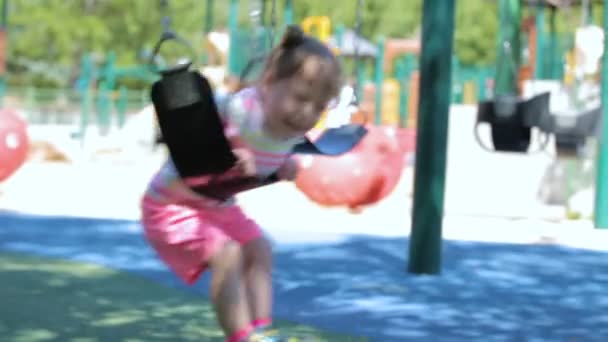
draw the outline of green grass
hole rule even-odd
[[[107,341],[111,342],[128,341],[223,341],[223,336],[217,325],[210,305],[205,299],[195,295],[169,288],[143,278],[95,265],[12,254],[0,253],[0,341],[7,342],[72,341],[77,342]],[[285,322],[277,322],[281,330],[296,336],[313,337],[315,341],[364,341],[364,339],[325,333],[309,327]]]

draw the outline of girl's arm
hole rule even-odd
[[[248,149],[244,148],[244,145],[240,136],[240,130],[245,120],[247,114],[241,102],[243,100],[237,95],[232,95],[218,93],[216,96],[216,101],[220,115],[224,124],[224,133],[229,142],[238,161],[236,167],[246,176],[254,176],[256,173],[255,160],[252,153]]]

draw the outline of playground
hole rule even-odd
[[[468,171],[468,162],[448,174],[444,225],[443,270],[440,276],[417,277],[406,273],[412,185],[412,167],[407,168],[397,189],[383,202],[356,215],[345,210],[318,208],[288,183],[242,194],[238,200],[263,226],[275,243],[277,316],[298,334],[316,336],[318,329],[334,332],[318,338],[329,341],[357,341],[356,336],[375,341],[486,339],[500,341],[521,337],[525,339],[601,341],[608,332],[601,330],[606,304],[602,292],[607,270],[604,261],[608,236],[586,220],[567,221],[559,207],[539,205],[532,188],[543,175],[539,171],[527,191],[504,184],[500,189],[491,186],[492,178]],[[133,164],[118,164],[109,159],[65,165],[54,162],[30,162],[2,186],[1,276],[6,303],[21,297],[22,303],[3,307],[1,333],[16,341],[88,338],[101,341],[109,339],[162,340],[169,338],[184,340],[219,339],[220,334],[205,303],[208,278],[191,289],[182,285],[156,258],[140,234],[138,202],[148,177],[161,157],[142,158]],[[479,167],[498,171],[517,159],[521,176],[549,160],[495,157]],[[290,200],[289,210],[283,209],[280,214],[263,204],[275,196]],[[111,178],[124,177],[119,199]],[[468,150],[476,148],[479,155],[486,155],[468,135]],[[70,302],[70,311],[47,311],[66,306]],[[37,292],[54,299],[38,300]],[[451,143],[465,136],[453,133]],[[460,192],[468,192],[465,206]],[[453,153],[466,154],[467,147]],[[56,193],[63,193],[61,201],[56,200]],[[35,190],[39,195],[33,198],[29,194]],[[101,180],[91,185],[91,177]],[[71,293],[81,293],[75,301]],[[353,321],[362,323],[353,328]]]
[[[433,18],[454,15],[454,1],[424,0],[421,37],[365,39],[360,28],[365,23],[358,9],[353,25],[341,25],[324,15],[298,17],[295,1],[250,1],[244,20],[241,1],[229,1],[227,28],[215,30],[212,14],[206,17],[204,47],[196,70],[208,79],[216,92],[228,92],[257,76],[260,56],[251,53],[269,50],[287,23],[295,23],[331,47],[347,68],[348,79],[336,101],[309,135],[311,141],[332,129],[353,125],[367,128],[366,135],[351,149],[338,155],[302,155],[298,160],[303,171],[294,182],[279,182],[236,194],[238,204],[262,227],[273,246],[274,319],[280,331],[307,341],[605,341],[608,337],[608,303],[603,292],[608,276],[608,215],[601,206],[608,191],[602,179],[608,152],[602,144],[601,104],[607,93],[601,65],[608,57],[585,46],[560,44],[541,22],[565,8],[558,2],[499,1],[500,42],[495,67],[464,66],[452,53],[452,21]],[[152,176],[172,152],[166,143],[158,143],[159,126],[148,88],[163,78],[147,65],[120,66],[112,52],[101,57],[85,54],[79,62],[79,74],[72,89],[13,88],[2,79],[3,107],[0,117],[0,136],[9,148],[0,150],[0,315],[0,341],[223,341],[210,301],[208,273],[193,286],[187,286],[166,268],[146,241],[141,223],[141,198]],[[576,34],[604,42],[603,28],[590,23]],[[526,60],[504,61],[513,55],[505,45],[525,50]],[[131,89],[120,79],[135,80],[149,86]],[[147,55],[160,68],[172,61],[154,57],[154,51]],[[426,46],[422,42],[435,30],[445,32]],[[593,0],[570,6],[585,6],[608,11]],[[174,32],[170,20],[162,20],[163,34]],[[561,51],[551,58],[543,46]],[[165,19],[170,17],[167,7],[159,7]],[[215,1],[207,1],[207,12]]]
[[[351,341],[364,340],[393,341],[437,339],[442,340],[486,339],[492,341],[506,341],[514,339],[601,341],[607,335],[604,311],[608,307],[602,291],[606,278],[605,254],[608,236],[592,229],[588,224],[551,222],[543,219],[487,218],[446,215],[444,227],[443,270],[440,276],[413,277],[405,272],[409,230],[407,212],[395,209],[406,203],[393,199],[359,216],[317,209],[303,203],[293,188],[282,188],[273,195],[290,196],[295,203],[282,214],[299,223],[286,226],[282,217],[258,210],[267,193],[249,194],[241,202],[258,217],[275,244],[276,316],[297,335],[318,337],[324,341]],[[40,210],[30,203],[30,210],[46,215],[3,212],[1,236],[2,261],[0,269],[3,291],[2,321],[0,332],[10,340],[23,341],[89,338],[93,340],[195,340],[221,338],[205,300],[208,278],[188,289],[166,270],[143,240],[137,220],[103,219],[121,212],[125,203],[104,201],[102,192],[99,197],[82,197],[64,201],[51,210],[49,197],[39,199]],[[91,165],[88,169],[98,169],[97,174],[122,173],[126,168]],[[53,166],[38,165],[38,176],[42,170],[52,176]],[[75,217],[75,208],[81,208],[87,218]],[[34,177],[24,174],[21,181],[33,182]],[[2,200],[3,208],[10,202],[6,193]],[[54,185],[48,185],[42,193],[50,194]],[[24,191],[27,187],[14,185],[14,189]],[[319,329],[333,333],[318,333]]]

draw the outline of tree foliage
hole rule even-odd
[[[66,1],[10,0],[8,23],[9,40],[7,60],[12,83],[44,83],[67,86],[78,76],[82,54],[91,53],[101,62],[109,51],[116,52],[118,66],[130,66],[144,63],[143,57],[149,52],[161,33],[161,17],[166,13],[161,13],[158,0],[72,0]],[[455,52],[462,63],[470,65],[491,65],[496,59],[498,28],[498,17],[496,0],[462,0],[457,2],[455,41]],[[362,34],[373,42],[381,36],[392,38],[409,38],[418,34],[421,26],[423,0],[365,0],[362,10]],[[204,0],[170,0],[168,14],[172,17],[172,28],[190,41],[199,52],[203,49],[203,33],[206,9]],[[325,15],[331,18],[333,24],[342,24],[347,27],[355,26],[357,0],[293,0],[296,22],[309,15]],[[558,31],[569,32],[580,23],[580,10],[572,9],[558,16]],[[214,19],[214,28],[225,28],[228,18],[229,0],[215,0]],[[245,25],[250,24],[248,16],[249,3],[257,0],[240,0],[240,24]],[[276,0],[278,25],[282,22],[283,0]],[[597,7],[593,14],[597,23],[601,16],[601,7]],[[533,14],[533,10],[527,9],[527,13]]]

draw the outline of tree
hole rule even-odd
[[[79,71],[82,54],[93,53],[100,61],[111,51],[116,53],[118,66],[127,66],[145,63],[144,52],[149,52],[158,39],[162,29],[161,16],[168,14],[172,19],[172,28],[191,43],[197,52],[202,52],[205,11],[205,0],[169,0],[169,12],[161,13],[158,0],[77,0],[63,1],[11,0],[9,20],[8,67],[11,83],[29,84],[33,82],[61,86],[69,86]],[[455,53],[464,65],[490,65],[495,62],[497,48],[498,20],[496,1],[482,0],[463,0],[457,2],[455,41]],[[362,35],[375,42],[381,35],[388,38],[410,38],[416,35],[421,25],[423,0],[364,0],[362,11]],[[334,28],[338,24],[353,28],[355,24],[357,0],[293,0],[296,23],[310,15],[325,15],[330,17]],[[557,30],[566,37],[580,24],[580,9],[574,7],[569,10],[558,11]],[[226,28],[229,0],[216,0],[214,12],[215,28]],[[245,27],[253,25],[249,17],[249,2],[259,0],[240,0],[240,24]],[[282,26],[284,0],[275,0],[278,29]],[[596,6],[593,14],[597,23],[601,24],[601,6]],[[271,0],[267,0],[267,19],[270,14]],[[533,15],[535,9],[525,8],[526,14]],[[162,53],[177,54],[173,49],[165,49]]]
[[[465,1],[458,1],[457,6],[454,48],[460,62],[466,65],[487,65],[493,63],[496,57],[498,42],[498,10],[496,1],[478,0],[469,0]]]

